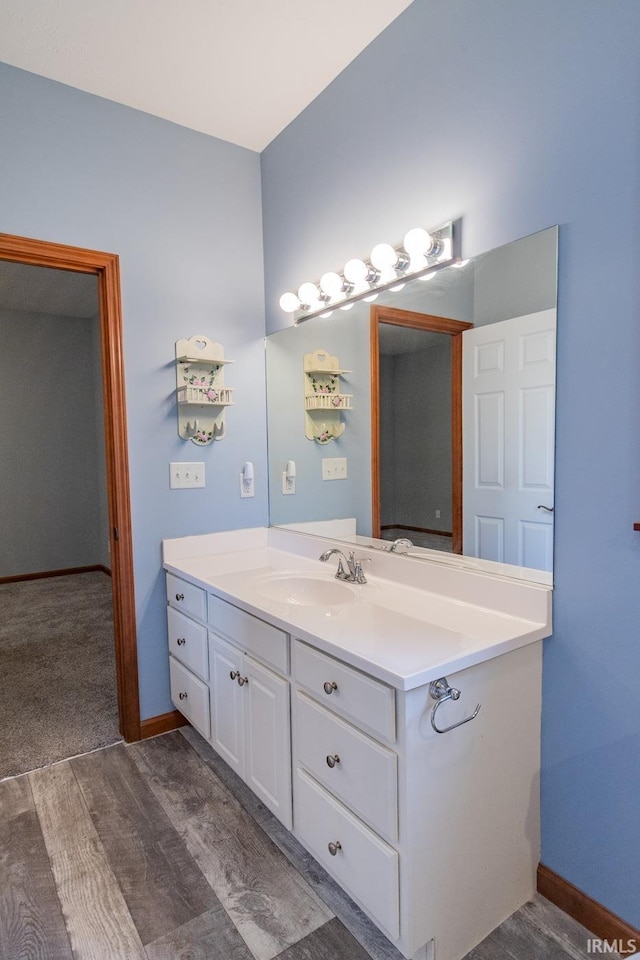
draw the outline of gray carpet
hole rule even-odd
[[[86,573],[0,585],[0,779],[18,774],[119,741],[112,608],[111,578],[100,572]]]

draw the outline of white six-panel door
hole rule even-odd
[[[556,311],[552,309],[464,331],[463,338],[463,554],[536,569],[551,570],[553,539],[554,435]]]

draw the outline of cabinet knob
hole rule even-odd
[[[323,685],[324,692],[328,695],[331,695],[338,687],[335,681],[329,682],[331,681],[326,681]]]
[[[331,768],[340,763],[340,757],[336,754],[332,756],[327,754],[326,761],[327,765]]]
[[[178,695],[180,700],[185,700],[189,697],[188,696],[187,692],[180,692]]]
[[[184,594],[182,593],[177,593],[175,596],[176,601],[180,601],[184,600]]]
[[[248,683],[248,677],[243,677],[239,675],[238,674],[237,681],[238,683],[241,687]]]
[[[178,646],[181,646],[186,644],[186,638],[177,638],[177,642],[176,640]]]
[[[239,675],[238,671],[232,670],[229,675],[232,681],[237,679]]]
[[[329,852],[331,856],[336,856],[337,852],[342,849],[339,840],[334,842],[329,842],[328,847]]]

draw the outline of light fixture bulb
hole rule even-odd
[[[351,259],[345,264],[344,271],[345,279],[354,284],[361,283],[367,280],[369,271],[364,261],[360,259]]]
[[[293,313],[300,308],[300,300],[293,292],[286,292],[280,297],[279,304],[283,311],[289,313]]]
[[[373,266],[382,272],[395,267],[398,260],[398,254],[390,244],[382,243],[375,246],[371,251],[370,260]]]
[[[320,297],[320,293],[317,286],[313,283],[309,282],[305,282],[298,288],[298,296],[302,304],[310,306],[316,303]]]
[[[434,241],[430,234],[423,228],[411,228],[405,235],[403,242],[404,248],[411,257],[419,255],[426,256],[433,246]]]
[[[343,293],[345,284],[344,280],[338,273],[332,272],[328,272],[323,274],[320,280],[320,288],[324,294],[333,299]]]

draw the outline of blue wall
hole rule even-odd
[[[398,242],[409,227],[463,218],[462,256],[470,256],[559,222],[560,226],[558,333],[557,465],[554,635],[545,646],[542,803],[543,862],[632,924],[640,927],[640,713],[638,692],[640,677],[640,537],[631,527],[640,517],[640,428],[639,217],[640,5],[636,0],[538,0],[533,4],[506,0],[417,0],[262,153],[267,323],[271,331],[287,323],[277,305],[279,294],[365,253],[378,241]]]
[[[134,558],[142,719],[171,710],[166,652],[166,605],[161,568],[160,541],[164,538],[266,523],[267,508],[264,376],[264,323],[259,154],[0,64],[0,231],[119,254],[121,269]],[[173,392],[175,388],[175,340],[202,333],[224,344],[226,356],[237,361],[226,373],[226,384],[235,387],[235,405],[227,410],[227,437],[204,448],[179,440]],[[169,490],[169,462],[173,460],[204,460],[207,486],[201,490]],[[256,499],[240,499],[238,475],[244,460],[255,462]]]

